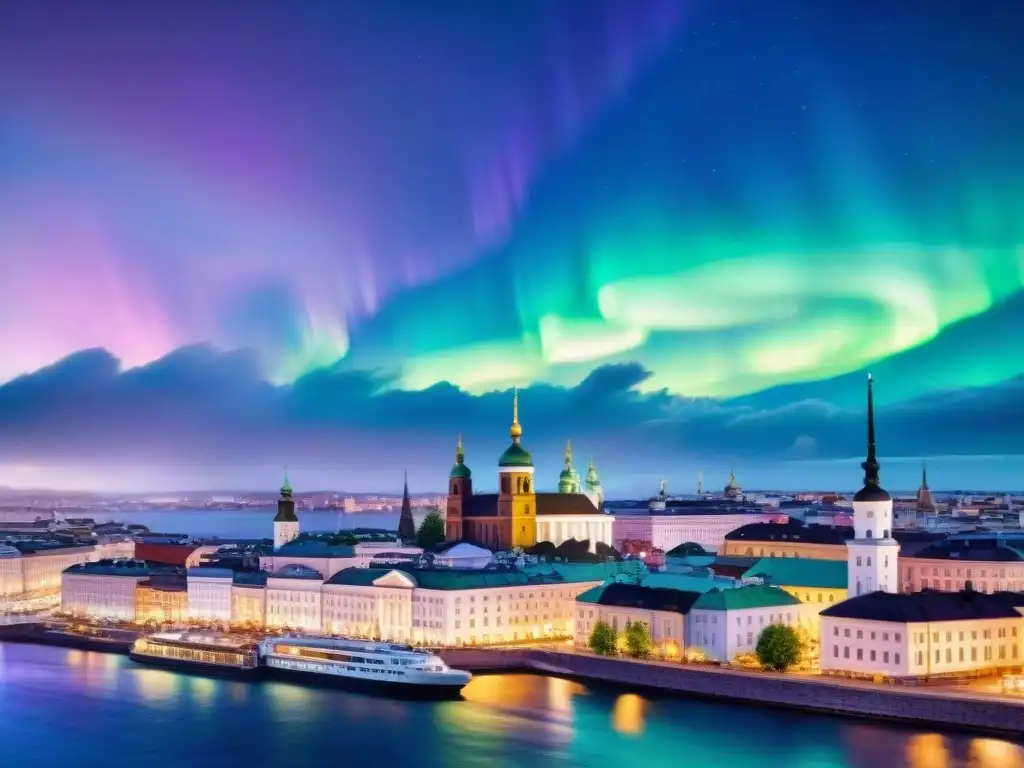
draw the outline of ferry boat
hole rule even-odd
[[[392,695],[429,698],[457,698],[472,676],[469,672],[451,669],[435,654],[400,644],[320,637],[284,636],[264,639],[258,647],[262,662],[270,674],[299,681],[332,685]]]
[[[259,659],[256,643],[244,642],[223,635],[184,631],[158,633],[136,639],[128,656],[136,662],[219,676],[254,677],[260,672]]]

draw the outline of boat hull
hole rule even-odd
[[[302,671],[270,666],[263,667],[267,679],[291,682],[307,686],[339,689],[391,698],[422,700],[454,700],[461,699],[464,685],[446,683],[438,684],[416,683],[385,681],[315,672]]]
[[[256,680],[263,676],[265,670],[261,667],[247,668],[168,658],[130,652],[128,657],[138,663],[202,676],[246,680]]]

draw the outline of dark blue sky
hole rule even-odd
[[[353,488],[390,486],[407,465],[416,485],[440,488],[460,429],[473,467],[488,479],[506,438],[510,387],[522,386],[526,438],[553,484],[566,437],[598,462],[611,489],[638,493],[664,475],[684,488],[702,467],[710,480],[733,464],[751,486],[856,485],[863,381],[868,368],[878,379],[882,441],[897,485],[913,485],[921,456],[933,457],[935,485],[1020,485],[1021,387],[1024,307],[1024,54],[1021,3],[611,0],[301,2],[185,2],[163,9],[126,1],[8,0],[0,33],[0,422],[0,483],[127,488],[272,485],[285,462],[299,484]]]

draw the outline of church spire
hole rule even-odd
[[[404,540],[410,540],[414,539],[416,534],[414,521],[412,515],[408,484],[407,469],[404,476],[404,483],[402,503],[398,529],[398,538]]]
[[[519,422],[518,415],[518,388],[514,388],[513,401],[513,413],[512,424],[510,428],[510,435],[514,443],[518,443],[522,434],[522,428]]]
[[[926,471],[926,465],[923,461],[922,466],[922,473],[921,490],[928,490],[927,476]]]
[[[280,489],[280,493],[283,498],[290,498],[292,495],[292,488],[290,485],[287,465],[284,468],[284,476],[281,488]]]
[[[864,482],[865,486],[880,486],[879,473],[880,466],[876,457],[876,444],[874,418],[873,393],[873,379],[869,373],[867,387],[867,453],[866,460],[861,464],[865,472]]]
[[[853,501],[888,501],[890,496],[880,485],[879,473],[880,465],[876,456],[876,443],[874,417],[873,386],[873,379],[869,373],[867,385],[867,453],[865,461],[861,464],[864,474],[864,487],[855,494]]]
[[[571,468],[572,464],[572,456],[571,441],[567,440],[565,449],[564,454],[564,460],[566,468]]]
[[[464,463],[464,451],[463,446],[462,435],[460,431],[457,438],[456,461],[457,464],[461,464]]]

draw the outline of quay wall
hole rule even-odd
[[[1024,733],[1024,703],[965,693],[852,683],[845,681],[667,663],[656,663],[534,649],[452,649],[439,652],[449,665],[482,674],[520,671],[552,675],[588,682],[732,701],[761,706],[776,707],[894,722],[944,727],[948,729],[1020,738]]]

